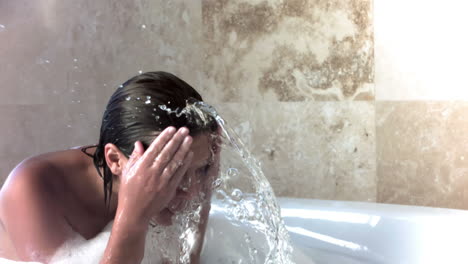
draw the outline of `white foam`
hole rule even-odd
[[[0,258],[0,264],[26,264],[24,263],[32,264],[40,264],[42,263],[36,262],[26,262],[14,261],[3,258]]]

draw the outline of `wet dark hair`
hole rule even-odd
[[[182,111],[187,105],[203,101],[201,95],[191,86],[174,75],[166,72],[160,71],[156,72],[149,72],[135,76],[124,83],[117,89],[111,97],[104,112],[100,132],[99,142],[93,156],[93,162],[99,174],[104,179],[104,191],[105,195],[104,202],[109,205],[112,189],[113,175],[105,160],[104,153],[104,147],[107,143],[111,143],[118,147],[127,158],[132,154],[135,141],[141,141],[145,151],[159,133],[169,126],[178,127],[188,127],[191,137],[204,132],[216,132],[217,124],[213,117],[205,117],[202,123],[196,115]],[[103,168],[103,174],[101,174],[100,168]]]

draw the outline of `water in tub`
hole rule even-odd
[[[292,253],[293,249],[291,245],[288,233],[284,225],[275,196],[258,163],[234,132],[212,107],[203,103],[195,103],[182,110],[163,106],[159,108],[177,115],[184,114],[190,116],[201,122],[206,122],[208,118],[215,119],[221,129],[212,137],[220,151],[220,155],[212,155],[219,166],[218,171],[209,188],[202,191],[198,197],[190,201],[186,207],[174,217],[173,224],[167,227],[155,225],[150,228],[147,234],[146,241],[145,256],[142,263],[146,264],[157,263],[190,263],[190,254],[197,246],[198,225],[204,220],[203,214],[207,212],[205,206],[209,203],[212,212],[222,215],[221,221],[208,218],[208,227],[205,237],[204,247],[201,254],[201,263],[222,263],[251,264],[255,263],[270,264],[293,264]],[[67,242],[57,251],[51,262],[52,264],[98,263],[109,239],[112,223],[111,221],[104,230],[93,239],[87,240],[78,235],[74,239]],[[185,182],[189,185],[197,183]]]

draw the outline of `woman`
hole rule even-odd
[[[19,164],[10,174],[0,192],[0,257],[20,261],[35,261],[48,263],[58,248],[77,233],[87,239],[93,238],[109,223],[113,221],[111,235],[100,263],[140,263],[143,257],[146,232],[150,223],[170,226],[174,214],[183,209],[186,203],[203,192],[205,200],[202,212],[205,219],[208,214],[211,183],[217,174],[219,152],[216,147],[217,124],[212,117],[198,118],[183,109],[191,102],[202,101],[201,96],[189,85],[172,74],[161,72],[149,72],[132,78],[119,87],[110,98],[102,120],[99,144],[78,149],[72,149],[44,154],[29,158]],[[206,221],[200,221],[198,246],[192,256],[193,263],[198,261]]]

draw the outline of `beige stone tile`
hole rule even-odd
[[[197,1],[153,1],[145,0],[120,2],[110,1],[31,1],[20,0],[16,1],[1,1],[0,22],[3,26],[0,35],[1,41],[0,46],[0,56],[2,60],[0,67],[0,78],[4,84],[1,89],[10,96],[0,98],[0,104],[46,104],[51,103],[66,104],[81,101],[106,103],[115,88],[121,83],[142,71],[162,70],[172,72],[197,87],[202,87],[201,50],[201,3]]]
[[[378,202],[454,208],[468,209],[468,136],[468,124],[468,102],[414,102],[377,102],[376,118],[377,122],[378,194]]]
[[[251,105],[236,103],[223,104],[218,106],[219,111],[231,125],[259,161],[277,196],[285,196],[307,198],[371,201],[376,201],[376,166],[375,153],[374,104],[369,102],[273,102]]]
[[[103,113],[98,112],[96,105],[90,105],[82,104],[76,105],[72,104],[70,105],[0,105],[0,121],[3,125],[1,134],[0,147],[2,151],[0,154],[0,186],[14,167],[23,160],[29,157],[43,153],[67,149],[76,146],[92,144],[98,142],[100,124]]]
[[[374,100],[373,80],[373,46],[372,1],[345,0],[341,1],[276,1],[272,0],[260,1],[223,1],[205,0],[202,4],[204,53],[203,64],[207,88],[216,100],[235,102],[252,101],[262,99],[279,101],[330,100]]]
[[[375,0],[374,15],[375,47],[375,71],[376,99],[397,101],[412,100],[468,100],[468,86],[466,80],[466,61],[468,61],[468,38],[465,33],[468,20],[466,13],[468,5],[465,1],[448,0],[443,2],[419,0],[408,1],[404,0]]]
[[[297,129],[296,152],[294,176],[297,180],[298,192],[299,197],[339,200],[376,201],[376,175],[375,142],[375,110],[373,102],[322,102],[309,104],[305,107],[300,106],[300,110],[294,116],[297,125],[291,129]],[[303,186],[312,186],[307,189]]]
[[[0,121],[3,125],[1,134],[0,147],[1,151],[0,158],[12,157],[17,158],[25,158],[47,152],[65,149],[80,145],[93,144],[98,141],[99,131],[102,114],[96,111],[97,107],[94,105],[83,105],[79,106],[73,105],[0,105]]]

